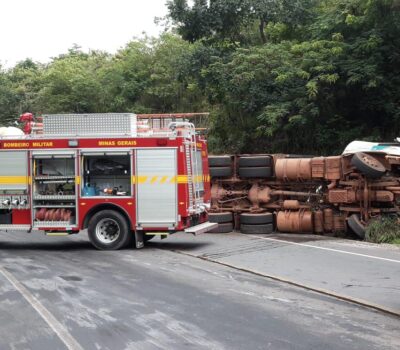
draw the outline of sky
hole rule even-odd
[[[114,53],[135,37],[142,36],[143,31],[154,37],[164,29],[154,23],[154,18],[166,16],[167,10],[165,4],[167,0],[9,0],[1,0],[0,5],[0,63],[5,67],[13,67],[16,62],[29,58],[43,63],[48,62],[51,58],[65,52],[75,44],[81,46],[83,50],[95,49]]]

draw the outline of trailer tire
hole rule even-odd
[[[242,156],[244,157],[240,157],[238,163],[240,168],[241,167],[270,167],[272,162],[272,161],[270,156]]]
[[[89,240],[96,249],[103,250],[118,250],[128,245],[133,240],[133,235],[126,220],[123,215],[113,210],[102,210],[97,213],[89,220],[88,231]]]
[[[209,213],[208,216],[208,221],[212,223],[227,223],[232,222],[232,213],[230,212],[221,212],[219,213]]]
[[[230,167],[231,165],[231,157],[229,156],[209,156],[208,159],[209,167]]]
[[[356,152],[352,158],[351,163],[356,168],[363,174],[368,177],[374,178],[378,178],[384,175],[386,171],[386,169],[382,163],[371,155],[361,152]]]
[[[232,171],[231,167],[210,167],[209,169],[211,178],[212,177],[229,177],[232,175]]]
[[[265,178],[272,177],[272,168],[270,167],[243,167],[239,168],[239,177],[246,178]]]
[[[259,224],[255,225],[241,224],[240,229],[241,229],[241,233],[246,234],[270,234],[274,232],[274,228],[272,223],[268,224]]]
[[[229,233],[233,231],[234,227],[232,222],[228,223],[219,223],[217,227],[207,232],[208,233]]]
[[[273,223],[273,214],[271,213],[243,213],[241,214],[240,215],[240,223],[243,224],[248,224],[252,225],[257,224],[268,224]]]
[[[365,239],[365,235],[366,231],[365,227],[361,222],[359,217],[357,214],[353,214],[348,218],[347,223],[350,228],[359,238],[364,239]]]

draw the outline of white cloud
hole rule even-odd
[[[81,46],[84,50],[93,49],[104,50],[113,53],[133,38],[145,32],[150,35],[158,35],[162,29],[154,23],[154,18],[165,16],[167,12],[165,4],[167,0],[149,0],[145,1],[131,0],[6,0],[0,2],[0,62],[4,65],[9,67],[19,61],[29,57],[36,61],[47,62],[50,58],[66,52],[75,43]]]

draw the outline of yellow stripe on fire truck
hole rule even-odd
[[[136,183],[141,184],[147,183],[154,184],[160,183],[161,184],[170,183],[187,184],[189,178],[187,175],[167,176],[158,176],[151,175],[147,176],[132,176],[131,180],[134,185]],[[0,176],[0,184],[24,184],[31,183],[31,178],[27,176]],[[210,175],[200,175],[193,178],[193,182],[198,183],[203,182],[210,181]],[[76,176],[75,179],[77,185],[80,185],[80,176]]]
[[[0,184],[27,184],[29,180],[29,177],[25,176],[0,176]]]
[[[145,176],[141,175],[143,176],[132,176],[131,180],[133,184],[146,184],[144,183],[153,184],[172,184],[170,183],[184,184],[188,183],[189,179],[190,178],[186,175],[168,176],[157,176],[151,175]],[[208,176],[198,175],[200,176],[194,176],[193,181],[193,182],[198,183],[202,182],[209,181],[210,177]]]

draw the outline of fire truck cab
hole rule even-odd
[[[90,241],[98,249],[113,250],[123,248],[134,242],[140,249],[146,241],[157,235],[164,237],[178,231],[195,234],[207,232],[217,225],[207,222],[207,212],[210,206],[210,178],[208,169],[207,142],[197,134],[193,124],[172,114],[159,119],[127,113],[110,114],[95,114],[43,115],[38,122],[28,118],[24,119],[26,134],[18,136],[0,136],[0,230],[44,231],[48,235],[69,235],[87,229]]]

